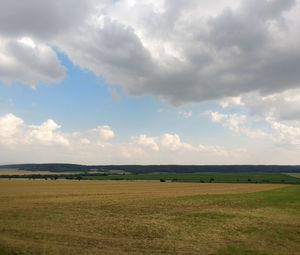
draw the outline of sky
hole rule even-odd
[[[134,164],[300,164],[300,0],[97,0],[62,0],[58,1],[42,0],[0,0],[0,164],[29,163]]]

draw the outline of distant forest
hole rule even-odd
[[[89,165],[67,164],[14,164],[12,165],[4,165],[0,166],[0,168],[5,169],[11,168],[15,169],[31,171],[39,171],[62,172],[87,172],[91,171],[106,172],[113,170],[120,170],[136,174],[149,173],[184,173],[207,172],[274,172],[300,172],[300,166],[296,165],[295,166],[281,165]]]

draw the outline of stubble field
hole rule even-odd
[[[300,185],[266,184],[179,183],[142,182],[138,181],[117,181],[25,180],[9,180],[1,179],[0,184],[0,254],[218,254],[297,254],[300,249]]]
[[[20,175],[24,176],[29,175],[55,175],[64,174],[73,175],[80,174],[80,172],[60,172],[42,171],[31,171],[27,170],[9,169],[0,169],[0,177],[4,175],[7,176],[7,175],[9,176]]]

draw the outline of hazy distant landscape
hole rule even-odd
[[[205,183],[209,182],[224,183],[228,182],[233,183],[275,183],[300,184],[299,174],[300,170],[300,166],[228,166],[212,166],[160,165],[155,165],[149,166],[145,165],[115,166],[93,166],[64,164],[27,164],[23,165],[10,165],[0,166],[0,178],[8,178],[51,179],[66,179],[89,180],[148,180],[180,182],[196,182]]]

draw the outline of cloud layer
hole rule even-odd
[[[216,111],[206,113],[214,123],[218,123],[233,132],[245,138],[249,138],[254,142],[243,147],[231,146],[226,147],[218,145],[192,144],[184,142],[177,133],[165,133],[158,136],[151,136],[144,134],[128,137],[127,141],[123,142],[115,141],[116,135],[111,126],[103,125],[87,131],[66,133],[61,130],[61,126],[50,118],[39,125],[29,125],[21,118],[9,113],[0,117],[0,146],[1,160],[3,164],[11,162],[70,162],[90,164],[217,164],[221,163],[226,164],[259,164],[300,164],[297,154],[300,143],[300,127],[279,122],[271,117],[267,118],[268,128],[253,128],[244,115],[220,113]]]
[[[60,160],[67,162],[106,164],[117,163],[123,164],[128,163],[135,163],[139,164],[150,163],[181,163],[194,162],[200,163],[204,160],[212,159],[217,156],[225,159],[230,159],[230,155],[235,153],[235,150],[230,149],[219,146],[194,145],[182,142],[178,134],[172,134],[166,133],[156,137],[152,137],[145,134],[130,137],[127,142],[114,142],[115,133],[110,126],[105,125],[81,132],[63,133],[60,126],[54,120],[49,119],[39,125],[34,125],[26,124],[23,119],[10,113],[0,117],[0,147],[1,155],[9,160],[14,155],[18,155],[18,160],[26,162],[43,160],[48,162]]]
[[[25,2],[2,0],[0,15],[0,40],[3,44],[0,48],[0,55],[6,62],[0,66],[0,79],[7,81],[19,81],[35,86],[39,81],[48,82],[58,82],[64,77],[64,69],[47,43],[54,45],[60,50],[67,54],[73,63],[92,71],[97,75],[105,77],[108,82],[121,85],[128,94],[133,95],[151,94],[176,105],[219,99],[255,91],[264,95],[299,87],[300,83],[300,52],[298,47],[300,40],[298,33],[300,26],[300,3],[296,0],[271,0],[211,1],[211,3],[200,1],[176,1],[172,0],[152,1],[147,0],[135,1],[130,0],[108,1],[75,1],[63,0],[58,2],[29,0]],[[29,38],[38,46],[34,49],[20,45],[17,41],[25,37]],[[9,61],[11,70],[5,69]]]

